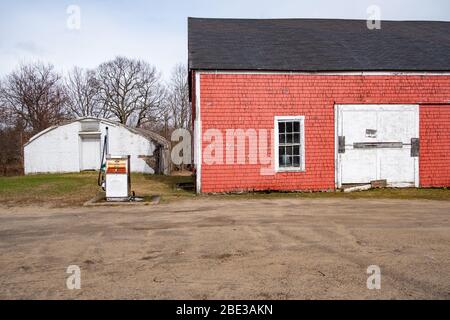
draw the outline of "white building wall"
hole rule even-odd
[[[80,157],[81,139],[79,135],[80,127],[80,120],[69,124],[60,126],[39,136],[27,144],[24,148],[24,166],[25,174],[36,173],[52,173],[79,172],[81,159]],[[155,173],[140,156],[152,156],[156,147],[154,142],[119,125],[106,122],[100,123],[102,153],[105,133],[107,126],[109,131],[109,153],[113,155],[130,155],[130,164],[132,172],[148,173]]]
[[[139,134],[135,134],[123,127],[106,123],[101,123],[100,128],[102,135],[102,148],[103,146],[104,136],[106,132],[106,127],[108,127],[109,135],[109,153],[112,155],[130,155],[130,166],[132,172],[150,173],[154,173],[153,169],[147,165],[144,159],[139,158],[139,156],[152,156],[155,149],[155,144]]]
[[[25,174],[33,173],[62,172],[77,172],[80,170],[79,161],[79,138],[78,134],[79,126],[79,122],[75,122],[62,126],[58,127],[45,133],[29,143],[24,148],[24,168]]]

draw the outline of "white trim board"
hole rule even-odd
[[[321,75],[328,76],[332,75],[343,76],[384,76],[388,75],[395,76],[421,76],[425,75],[432,76],[450,76],[450,71],[435,72],[421,71],[412,72],[390,71],[339,71],[333,72],[313,71],[309,72],[303,71],[259,71],[255,70],[249,71],[214,70],[195,70],[195,74],[250,74],[259,75],[257,74],[266,75],[274,75],[278,74],[285,75]]]
[[[195,115],[196,118],[194,122],[195,129],[194,132],[195,137],[194,138],[194,147],[195,151],[194,155],[194,159],[196,167],[196,192],[198,195],[201,191],[201,176],[202,154],[202,129],[201,125],[200,92],[200,73],[195,72],[195,106],[196,110]]]
[[[304,139],[305,133],[305,116],[274,116],[274,138],[273,151],[275,168],[275,172],[305,172],[305,137]],[[301,124],[300,125],[300,143],[301,163],[299,168],[279,168],[279,150],[278,148],[279,142],[278,121],[280,120],[299,120]]]

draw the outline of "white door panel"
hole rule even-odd
[[[82,143],[81,154],[82,159],[81,164],[81,170],[98,170],[100,165],[100,138],[82,138],[81,143]]]
[[[400,183],[408,182],[413,183],[415,179],[415,158],[410,156],[410,148],[403,149],[382,149],[378,150],[380,159],[380,168],[379,179],[387,179],[388,182],[393,183]]]
[[[367,142],[374,140],[366,135],[366,129],[376,129],[377,125],[377,113],[374,111],[347,111],[342,113],[343,120],[342,133],[346,138],[346,144],[352,144],[355,142]]]
[[[368,183],[373,180],[386,179],[389,185],[418,185],[418,157],[411,157],[411,138],[419,138],[418,117],[418,105],[337,105],[336,110],[336,135],[345,137],[345,153],[337,153],[337,185],[357,183]],[[386,145],[386,143],[395,143],[395,145]],[[374,143],[369,145],[366,143]]]
[[[410,143],[410,139],[416,136],[414,122],[416,114],[412,111],[383,111],[378,113],[378,141],[397,142],[401,142],[405,144]]]
[[[367,150],[367,152],[362,153],[357,150],[349,150],[342,154],[341,162],[341,166],[342,176],[343,181],[352,181],[350,183],[365,183],[368,181],[376,180],[377,165],[376,156],[376,150]]]

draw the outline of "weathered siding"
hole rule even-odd
[[[260,174],[261,165],[257,164],[213,164],[207,165],[202,160],[201,181],[201,192],[215,192],[245,190],[327,190],[335,188],[335,141],[334,104],[404,104],[441,103],[450,101],[450,76],[419,75],[313,75],[291,74],[211,74],[201,74],[200,85],[200,99],[202,127],[202,133],[211,128],[219,129],[225,137],[225,129],[244,129],[251,128],[273,130],[274,116],[305,115],[305,143],[306,149],[305,172],[288,172],[265,175]],[[425,146],[421,154],[421,168],[435,165],[433,158],[427,157]],[[202,146],[203,152],[208,141],[204,141]],[[448,117],[448,113],[441,112],[442,116]],[[273,152],[270,140],[269,153]],[[427,181],[425,176],[420,178]],[[436,164],[439,168],[443,164]]]
[[[433,187],[450,186],[450,105],[420,105],[420,160],[419,164],[420,168],[420,176],[421,186],[428,187]]]

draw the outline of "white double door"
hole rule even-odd
[[[418,186],[418,157],[411,154],[412,138],[419,138],[419,110],[417,105],[336,105],[336,149],[337,161],[336,166],[337,184],[338,188],[343,184],[351,184],[368,183],[373,180],[386,179],[390,186]],[[339,149],[339,139],[342,143]]]

